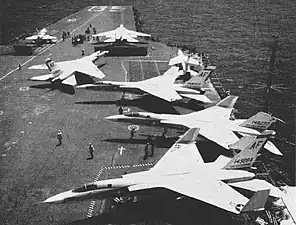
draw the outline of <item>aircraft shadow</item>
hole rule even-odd
[[[181,197],[178,194],[159,188],[149,191],[158,193],[153,197],[145,197],[139,196],[137,202],[133,202],[131,201],[123,203],[116,203],[111,210],[107,209],[106,212],[90,218],[69,223],[67,225],[98,224],[131,224],[143,222],[147,222],[150,224],[159,224],[160,221],[172,224],[206,224],[210,225],[215,224],[237,224],[229,214],[221,210],[202,202],[187,198],[187,197],[176,201],[176,197]],[[109,201],[109,208],[111,208],[112,201]]]
[[[181,107],[187,109],[193,110],[194,111],[198,111],[202,110],[206,108],[202,102],[199,102],[195,100],[191,100],[187,102],[173,102],[173,105],[176,106]]]
[[[176,114],[180,114],[173,106],[172,104],[163,100],[155,98],[155,97],[147,95],[145,95],[135,99],[123,99],[111,101],[82,101],[74,103],[76,104],[84,104],[105,105],[109,105],[113,104],[119,106],[130,106],[137,107],[144,110],[149,112],[160,113]]]
[[[60,92],[72,95],[75,94],[75,91],[73,87],[68,85],[58,84],[52,83],[48,83],[46,84],[41,84],[35,85],[31,85],[30,88],[41,89],[50,89],[49,91],[59,90]]]
[[[227,157],[233,157],[233,155],[232,151],[228,150],[227,150],[213,142],[210,141],[206,139],[204,139],[196,142],[197,147],[205,163],[206,162],[213,162],[221,155],[223,155]]]

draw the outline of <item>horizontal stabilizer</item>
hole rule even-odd
[[[264,180],[258,179],[252,179],[252,180],[237,182],[229,183],[230,186],[247,190],[254,192],[256,192],[263,189],[270,189],[270,196],[278,198],[282,196],[282,194],[280,190],[276,187]]]
[[[268,190],[262,190],[255,193],[243,208],[241,211],[242,212],[248,212],[255,211],[264,210],[266,202],[269,196],[270,190],[271,189],[266,189]]]
[[[39,76],[31,77],[30,80],[37,81],[47,81],[53,78],[55,76],[52,74],[48,74]]]
[[[195,142],[196,139],[199,133],[200,128],[192,128],[188,130],[176,143],[182,143],[186,144]]]
[[[215,105],[221,107],[226,108],[233,108],[233,107],[236,102],[238,98],[238,96],[235,96],[231,95],[227,97],[222,100]]]
[[[274,154],[277,155],[283,156],[283,154],[271,141],[267,141],[267,142],[264,146],[265,149]]]
[[[228,211],[236,214],[240,214],[240,208],[237,207],[241,205],[243,206],[247,204],[248,199],[223,182],[221,181],[215,181],[211,179],[196,179],[195,181],[186,179],[178,178],[180,179],[176,178],[172,181],[163,183],[163,187],[183,195],[212,205]],[[206,176],[206,170],[205,172],[205,178]]]

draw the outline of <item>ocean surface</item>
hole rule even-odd
[[[205,52],[209,54],[212,64],[217,66],[217,74],[225,88],[230,90],[232,94],[240,96],[237,106],[239,117],[248,117],[265,108],[264,89],[256,89],[253,85],[259,82],[265,82],[269,74],[269,60],[271,53],[270,45],[274,42],[273,36],[279,36],[279,48],[276,55],[274,84],[283,84],[291,89],[282,94],[271,92],[271,99],[270,112],[287,122],[287,125],[279,125],[281,137],[288,137],[289,141],[295,142],[296,86],[296,47],[295,43],[296,37],[296,0],[190,0],[185,1],[167,0],[126,0],[122,1],[62,0],[57,1],[51,0],[2,0],[0,4],[0,45],[7,45],[17,36],[34,32],[36,28],[42,28],[84,7],[92,5],[132,5],[138,10],[144,23],[143,30],[158,38],[163,42],[188,45],[192,47],[196,47],[199,52]],[[294,145],[279,143],[280,147],[286,154],[285,160],[289,165],[290,172],[294,172],[293,166],[295,162]]]

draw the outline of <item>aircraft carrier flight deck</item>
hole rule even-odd
[[[128,29],[136,30],[133,7],[129,6],[90,6],[56,22],[46,28],[50,34],[58,37],[57,43],[44,45],[34,50],[33,54],[29,56],[10,54],[0,55],[1,106],[0,110],[1,136],[0,141],[1,147],[1,177],[3,186],[1,187],[2,205],[1,216],[5,224],[84,224],[121,223],[124,214],[127,219],[124,223],[149,223],[149,218],[154,218],[154,223],[164,223],[157,219],[158,212],[155,200],[148,199],[148,204],[156,207],[150,212],[146,211],[133,216],[132,212],[119,207],[123,203],[111,200],[79,202],[74,204],[44,205],[38,203],[53,195],[83,184],[98,180],[120,176],[126,172],[147,170],[159,160],[179,136],[178,132],[168,131],[168,138],[162,143],[156,145],[154,157],[143,159],[146,138],[144,134],[161,135],[163,129],[151,127],[141,127],[132,140],[129,139],[129,131],[127,127],[105,120],[107,116],[118,114],[118,101],[121,97],[121,93],[111,92],[100,92],[77,89],[74,95],[69,95],[62,90],[44,82],[36,83],[28,79],[41,74],[40,70],[28,70],[30,66],[43,63],[46,58],[51,57],[55,62],[80,58],[82,49],[86,56],[94,53],[94,46],[87,41],[73,46],[71,39],[74,35],[84,34],[86,29],[91,26],[96,29],[97,33],[113,29],[123,23]],[[104,80],[121,81],[139,81],[163,74],[169,67],[168,63],[170,58],[176,56],[178,48],[169,46],[161,42],[149,41],[147,56],[108,56],[98,60],[97,64],[105,75]],[[173,107],[149,96],[145,96],[140,99],[128,99],[124,108],[125,112],[144,111],[148,109],[153,112],[180,113],[192,112],[195,108],[185,109],[177,105]],[[208,98],[214,102],[218,102],[224,90],[216,78],[216,82],[206,82],[211,91],[207,94]],[[187,218],[193,213],[196,206],[193,204],[187,213],[181,209],[180,219]],[[56,146],[56,134],[59,129],[63,134],[63,142],[61,146]],[[88,143],[94,145],[94,156],[93,160],[88,160]],[[170,215],[167,211],[164,216],[173,224],[178,215]],[[172,203],[172,207],[184,207],[184,202]],[[70,36],[64,39],[61,38],[63,30],[68,31]],[[136,198],[128,200],[135,203],[140,201]],[[120,213],[116,215],[116,206],[120,209]],[[144,206],[136,205],[143,210],[148,208]]]

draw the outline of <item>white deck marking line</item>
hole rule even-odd
[[[146,164],[141,164],[125,165],[109,166],[105,166],[100,169],[95,179],[94,178],[94,182],[97,182],[99,179],[101,175],[104,170],[108,170],[121,168],[122,169],[124,168],[137,167],[152,166],[156,164],[154,163],[144,163]],[[89,206],[88,209],[87,217],[89,218],[92,217],[96,201],[91,201]]]
[[[140,62],[138,61],[148,62],[168,62],[168,60],[156,60],[150,59],[152,60],[141,59],[143,60],[139,59],[131,59],[127,61]]]
[[[124,82],[127,82],[128,78],[127,74],[128,76],[128,73],[123,64],[123,61],[121,61],[121,65],[125,73],[124,76]]]
[[[52,44],[40,52],[36,55],[32,57],[28,60],[21,64],[21,66],[27,65],[26,64],[34,59],[41,54],[44,53],[44,52],[52,47],[62,41],[62,39],[60,39],[54,44]],[[81,25],[76,28],[69,33],[71,34],[82,27],[83,26],[101,14],[103,13],[101,12],[91,18]],[[0,78],[0,81],[4,79],[11,74],[17,70],[19,70],[18,66],[17,68],[16,68],[9,72],[7,74]]]
[[[91,201],[90,206],[89,204],[87,216],[88,218],[92,217],[93,209],[94,211],[95,201]],[[101,167],[101,168],[98,173],[94,180],[94,182],[97,182],[99,180],[100,176],[103,171],[105,167]]]
[[[155,66],[158,74],[158,76],[160,76],[160,72],[158,67],[157,62],[154,61]]]

